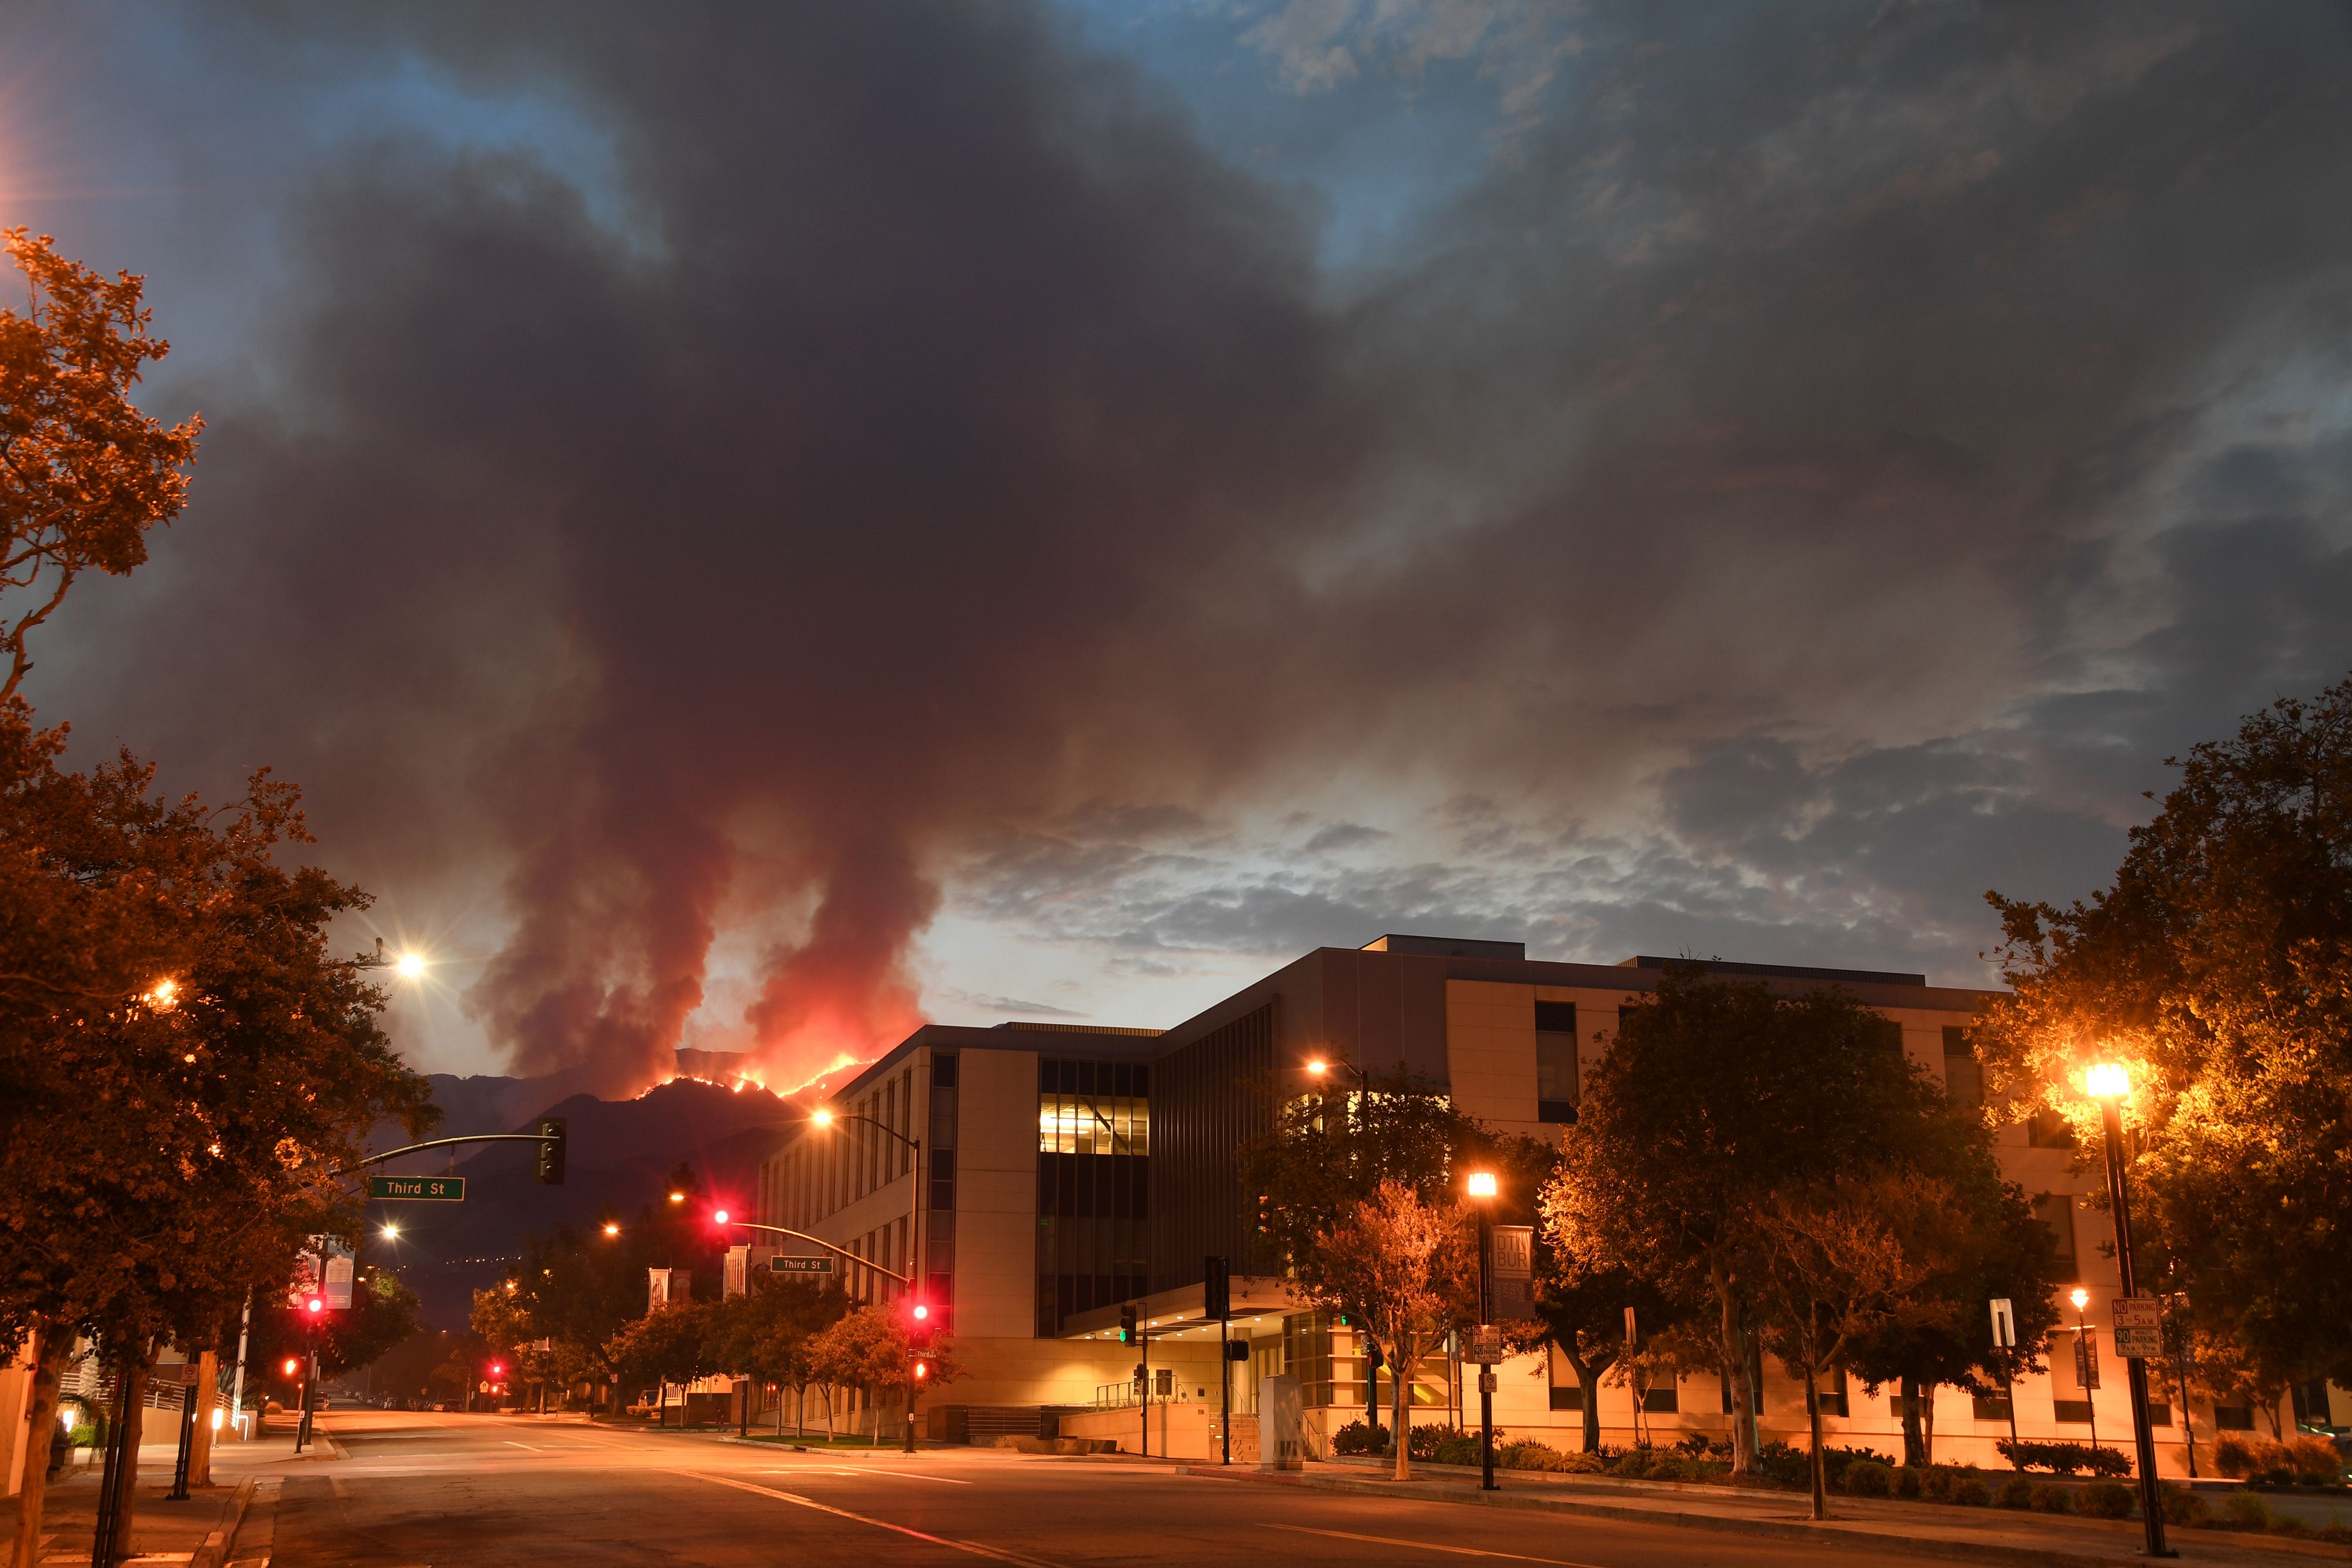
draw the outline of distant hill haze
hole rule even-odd
[[[534,1146],[521,1142],[431,1151],[373,1167],[385,1175],[461,1175],[467,1182],[464,1203],[372,1201],[363,1251],[370,1263],[391,1263],[421,1297],[428,1324],[436,1328],[465,1328],[474,1290],[499,1283],[520,1260],[527,1237],[568,1223],[584,1231],[609,1212],[625,1221],[666,1198],[670,1173],[684,1164],[717,1201],[748,1208],[759,1164],[838,1082],[860,1070],[847,1067],[787,1098],[731,1077],[724,1088],[704,1068],[721,1067],[727,1053],[679,1052],[683,1075],[629,1100],[607,1101],[567,1090],[561,1078],[432,1075],[428,1078],[445,1119],[430,1138],[529,1131],[542,1114],[567,1119],[566,1181],[556,1187],[534,1180]],[[368,1146],[378,1151],[413,1142],[396,1123],[376,1127]],[[387,1219],[397,1225],[400,1238],[388,1243],[379,1233]]]

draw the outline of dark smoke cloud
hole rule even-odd
[[[115,703],[178,755],[267,744],[405,875],[501,875],[515,925],[470,999],[520,1068],[625,1090],[665,1070],[728,932],[757,933],[762,958],[741,1028],[787,1077],[894,1038],[919,1016],[908,949],[957,876],[988,918],[1133,952],[1296,946],[1421,923],[1569,952],[1702,949],[1857,962],[1981,946],[1980,888],[2097,875],[2158,755],[2349,665],[2344,425],[2304,412],[2342,380],[2352,227],[2352,53],[2333,7],[1885,6],[1596,5],[1485,178],[1378,262],[1338,280],[1318,266],[1318,202],[1236,168],[1133,66],[1090,53],[1052,12],[1014,5],[469,7],[217,25],[216,58],[363,77],[404,60],[554,125],[578,159],[407,133],[341,142],[278,212],[288,277],[254,379],[205,387],[211,432],[173,595],[142,622],[151,691]],[[1352,819],[1312,825],[1248,877],[1219,872],[1216,813],[1346,771],[1450,801],[1424,842]]]

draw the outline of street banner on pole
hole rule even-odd
[[[2163,1354],[2160,1303],[2153,1297],[2117,1297],[2112,1300],[2113,1330],[2117,1355],[2129,1359],[2160,1357]]]
[[[330,1243],[330,1249],[325,1262],[322,1296],[328,1310],[347,1311],[352,1304],[356,1261],[352,1252],[337,1244]]]
[[[738,1244],[729,1248],[724,1261],[722,1294],[724,1300],[748,1293],[750,1244]]]
[[[1525,1322],[1535,1318],[1532,1265],[1533,1228],[1523,1226],[1492,1226],[1489,1279],[1492,1296],[1488,1316],[1494,1322]]]
[[[1996,1348],[2013,1349],[2016,1345],[2015,1324],[2011,1298],[1999,1298],[1990,1301],[1993,1343]]]

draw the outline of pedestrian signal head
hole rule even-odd
[[[299,1367],[299,1359],[290,1357],[283,1363],[283,1369],[285,1375],[291,1377],[297,1375]]]

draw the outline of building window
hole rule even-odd
[[[2077,1145],[2071,1123],[2061,1113],[2044,1108],[2034,1111],[2028,1118],[2026,1124],[2029,1145],[2033,1147],[2071,1148]]]
[[[2035,1215],[2049,1229],[2055,1244],[2058,1262],[2071,1273],[2077,1256],[2074,1229],[2074,1199],[2066,1195],[2042,1195],[2035,1198],[2032,1205]]]
[[[1286,1314],[1282,1331],[1284,1369],[1299,1379],[1303,1406],[1307,1408],[1328,1408],[1332,1405],[1333,1335],[1328,1317],[1319,1312]]]
[[[1823,1369],[1818,1375],[1818,1393],[1822,1414],[1843,1417],[1850,1414],[1846,1373],[1841,1365]],[[1809,1402],[1808,1414],[1812,1411]]]
[[[1971,1396],[1972,1417],[1977,1420],[2007,1422],[2011,1417],[2011,1398],[2007,1393],[1988,1396],[1982,1395]]]
[[[1678,1413],[1678,1385],[1670,1380],[1661,1385],[1644,1389],[1642,1395],[1642,1409],[1646,1413]]]
[[[925,1151],[927,1172],[925,1257],[922,1272],[926,1300],[946,1326],[951,1316],[955,1229],[957,1117],[957,1056],[935,1053],[931,1058],[929,1122]]]
[[[1980,1110],[1984,1103],[1982,1067],[1963,1027],[1945,1026],[1942,1030],[1945,1079],[1948,1097],[1957,1107],[1972,1111]]]
[[[1535,1001],[1538,1119],[1548,1124],[1571,1124],[1576,1121],[1579,1089],[1576,1012],[1574,1003]]]
[[[2090,1400],[2058,1398],[2053,1400],[2053,1417],[2056,1423],[2087,1425],[2093,1421],[2093,1407]]]

